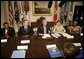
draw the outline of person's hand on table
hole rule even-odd
[[[50,31],[47,32],[50,33]]]

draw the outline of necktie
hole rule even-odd
[[[44,34],[46,34],[46,26],[44,26]]]
[[[5,38],[9,37],[8,36],[8,29],[5,34]]]
[[[27,34],[27,28],[25,28],[25,34]]]

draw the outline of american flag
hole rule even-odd
[[[8,1],[8,5],[9,17],[10,25],[12,25],[13,17],[13,12],[11,6],[11,1]]]

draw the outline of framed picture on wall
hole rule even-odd
[[[52,7],[50,8],[48,8],[48,5],[49,1],[34,1],[32,2],[33,6],[33,15],[36,16],[51,16],[52,14]]]

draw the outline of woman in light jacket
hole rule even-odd
[[[57,33],[61,34],[66,32],[65,28],[63,27],[61,21],[59,19],[56,24],[55,26],[54,24],[54,27],[52,31],[54,32],[52,33]]]

